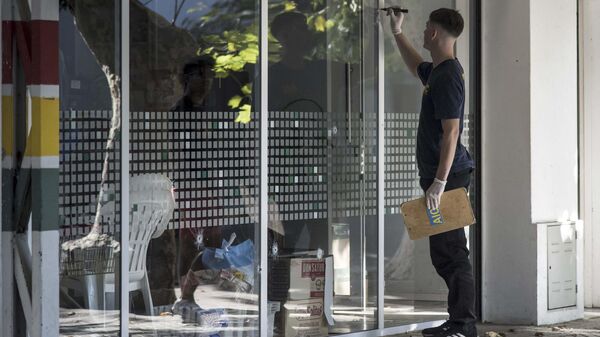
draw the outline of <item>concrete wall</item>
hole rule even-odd
[[[578,220],[578,149],[577,122],[578,118],[577,93],[577,2],[568,0],[531,0],[530,22],[531,34],[531,147],[532,221],[539,222],[559,220]]]
[[[581,168],[581,202],[580,206],[585,228],[584,283],[585,305],[589,307],[600,307],[600,251],[598,247],[600,243],[600,173],[600,133],[596,131],[600,129],[600,95],[597,95],[600,91],[600,22],[597,18],[597,13],[600,13],[600,1],[594,0],[582,0],[580,14],[581,33],[580,40],[580,81],[582,88],[580,97],[582,114],[580,124],[582,147]]]
[[[583,313],[583,291],[577,294],[577,307],[548,311],[547,246],[547,225],[542,222],[578,220],[578,115],[577,2],[565,0],[531,0],[530,22],[531,30],[531,105],[532,219],[533,223],[542,223],[537,225],[538,267],[537,279],[538,307],[536,324],[547,324],[580,318]],[[577,251],[578,255],[577,280],[578,284],[583,282],[582,243],[578,242]]]
[[[517,0],[495,1],[482,1],[482,163],[482,246],[483,252],[482,313],[484,321],[522,323],[533,323],[536,311],[536,283],[523,280],[534,280],[536,275],[536,238],[531,226],[531,200],[530,105],[530,74],[529,1]]]
[[[582,308],[548,312],[546,297],[546,254],[545,225],[535,225],[539,222],[577,219],[577,154],[577,27],[576,2],[565,0],[509,0],[503,1],[483,0],[482,7],[482,183],[483,262],[482,311],[484,321],[500,323],[535,324],[557,322],[582,315]]]

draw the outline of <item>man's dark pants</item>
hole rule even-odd
[[[474,324],[476,320],[475,309],[475,285],[464,228],[454,230],[429,237],[430,249],[430,253],[433,265],[438,273],[444,280],[449,290],[448,299],[448,311],[450,316],[449,320],[461,324]],[[471,169],[464,171],[450,174],[447,179],[446,191],[462,187],[469,187],[471,176]],[[433,182],[433,179],[420,178],[420,185],[425,192]]]

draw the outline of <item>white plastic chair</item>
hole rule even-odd
[[[141,290],[147,315],[152,315],[153,306],[146,267],[146,256],[149,243],[152,238],[157,238],[162,235],[170,220],[175,207],[172,182],[168,177],[158,174],[144,174],[130,177],[130,215],[129,238],[129,291]],[[107,293],[115,293],[115,273],[83,276],[80,280],[85,284],[84,297],[86,306],[91,309],[113,308],[115,303],[104,303],[113,301],[105,301]]]

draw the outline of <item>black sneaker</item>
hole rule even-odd
[[[476,326],[473,324],[455,324],[449,323],[439,331],[431,337],[478,337]]]
[[[438,334],[446,331],[450,329],[451,321],[447,321],[442,324],[442,325],[435,327],[429,328],[422,330],[422,335],[425,337],[432,337]]]

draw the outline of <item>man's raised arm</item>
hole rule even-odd
[[[392,32],[401,55],[405,63],[409,69],[412,74],[416,77],[418,77],[417,70],[418,65],[422,63],[423,59],[411,44],[407,37],[402,33],[402,25],[404,18],[404,14],[398,10],[398,15],[392,9],[388,9],[387,14],[390,18],[390,23]]]

